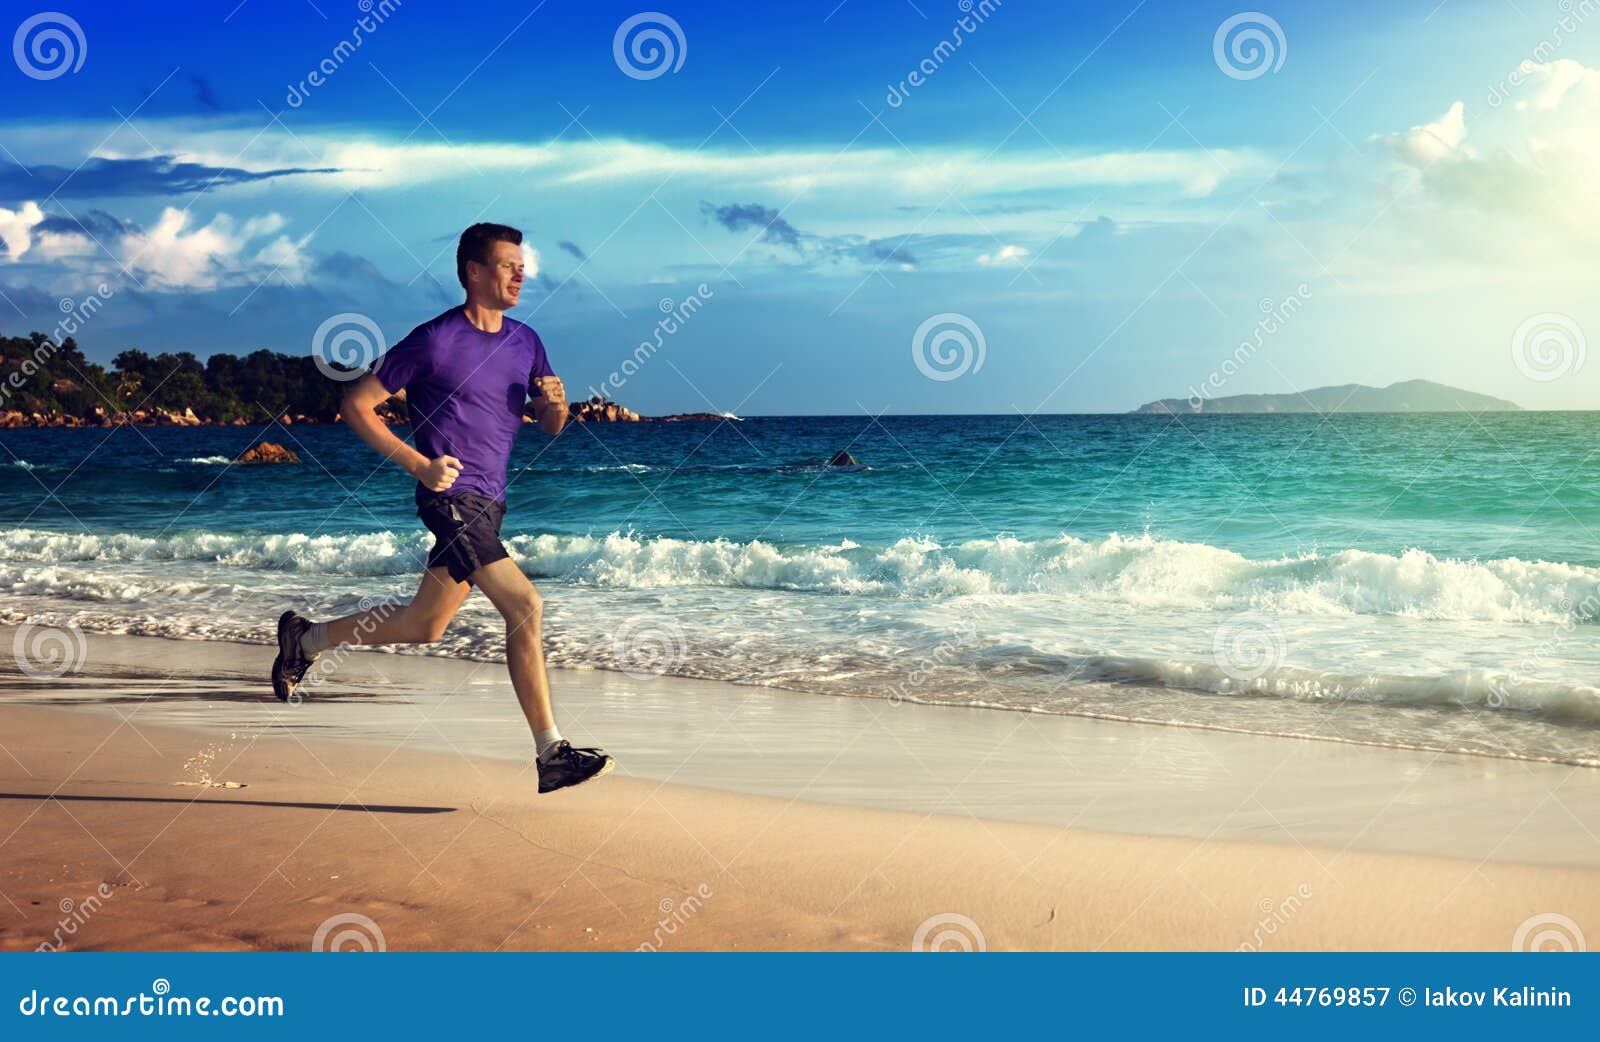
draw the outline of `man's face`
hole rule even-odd
[[[473,280],[474,296],[481,303],[504,310],[517,305],[524,278],[524,263],[521,246],[501,241],[493,244],[487,264],[475,264],[471,273],[477,277]]]

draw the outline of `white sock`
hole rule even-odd
[[[557,727],[552,727],[534,733],[538,759],[543,760],[549,751],[562,741],[562,737]]]
[[[328,622],[313,622],[300,639],[301,652],[308,658],[314,657],[329,646],[328,629]]]

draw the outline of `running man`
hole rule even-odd
[[[540,792],[551,792],[607,773],[615,762],[600,749],[576,748],[562,738],[553,716],[542,644],[542,598],[500,542],[510,453],[531,396],[537,425],[549,436],[559,435],[569,415],[564,386],[549,364],[543,344],[535,331],[503,314],[518,302],[525,275],[520,231],[505,225],[479,222],[462,232],[457,249],[458,278],[466,292],[466,302],[415,328],[354,385],[342,403],[342,418],[378,453],[415,476],[418,516],[435,537],[417,595],[402,609],[385,608],[318,623],[287,610],[278,621],[279,652],[271,673],[275,695],[288,702],[311,664],[324,649],[347,644],[433,643],[437,641],[476,584],[507,621],[506,653],[511,682],[535,739]],[[375,410],[401,388],[405,389],[415,448],[393,434]]]

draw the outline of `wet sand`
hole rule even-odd
[[[260,690],[266,647],[92,636],[82,669],[55,679],[0,675],[0,947],[139,948],[309,948],[319,929],[353,944],[371,921],[389,949],[906,948],[938,938],[999,949],[1508,948],[1529,918],[1548,913],[1600,931],[1600,773],[1556,766],[999,712],[918,707],[612,674],[559,673],[554,677],[564,729],[579,742],[603,742],[622,762],[617,774],[564,794],[536,796],[523,733],[500,665],[356,654],[311,703],[283,708]]]

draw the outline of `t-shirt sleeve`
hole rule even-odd
[[[555,372],[549,362],[546,351],[541,339],[530,329],[529,334],[532,341],[532,358],[529,375],[529,396],[539,396],[538,390],[534,383],[535,378],[554,376]]]
[[[373,370],[381,385],[392,394],[410,384],[414,379],[427,373],[431,363],[430,340],[426,326],[418,326],[402,340],[387,351],[376,363]]]

